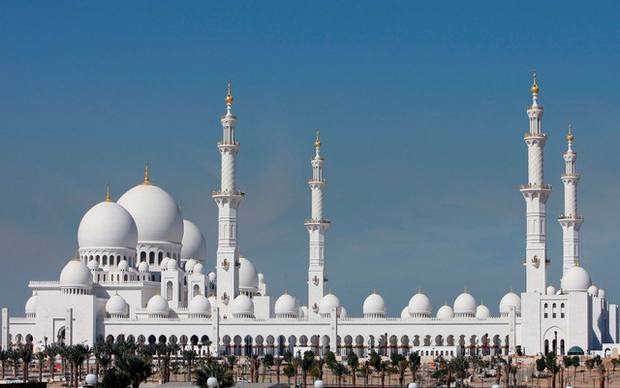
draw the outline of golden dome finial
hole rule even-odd
[[[539,86],[537,82],[537,74],[535,70],[533,72],[533,84],[532,82],[531,90],[532,94],[538,94],[539,92]]]
[[[572,129],[572,125],[570,122],[568,125],[568,132],[566,138],[566,140],[570,143],[572,143],[574,139],[574,137]]]
[[[105,202],[111,202],[112,200],[111,194],[110,191],[110,185],[108,184],[106,184],[106,191],[105,198]]]
[[[151,183],[150,177],[149,174],[149,163],[150,162],[146,161],[144,172],[144,177],[143,184],[148,185],[152,184]]]
[[[234,99],[232,95],[232,89],[231,82],[232,81],[228,80],[227,85],[227,94],[225,100],[226,104],[228,105],[232,105],[234,101]]]
[[[316,129],[316,135],[314,144],[316,149],[320,149],[322,144],[320,138],[320,133],[319,129]]]

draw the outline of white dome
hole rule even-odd
[[[192,299],[188,305],[188,310],[189,314],[195,315],[199,315],[210,316],[211,314],[211,305],[207,297],[201,294],[196,294]]]
[[[164,317],[168,316],[169,310],[169,306],[167,301],[160,295],[155,295],[150,298],[147,304],[146,310],[149,315],[160,316],[164,316]]]
[[[401,319],[406,319],[410,318],[409,311],[408,307],[406,305],[401,311],[401,316],[400,314]]]
[[[106,303],[105,308],[106,312],[111,316],[119,316],[126,317],[129,312],[129,306],[123,297],[119,295],[115,294],[110,297]]]
[[[80,223],[78,229],[78,244],[80,248],[116,248],[135,249],[138,241],[138,233],[135,221],[126,209],[115,202],[104,201],[97,204],[87,211]]]
[[[330,315],[333,308],[336,308],[339,316],[340,312],[340,302],[337,296],[333,294],[329,293],[329,294],[324,295],[319,304],[319,315]]]
[[[92,276],[90,271],[88,267],[78,260],[70,260],[64,267],[62,270],[59,278],[61,286],[68,287],[77,287],[90,286],[92,283]]]
[[[474,297],[466,291],[462,292],[455,300],[453,305],[454,307],[454,314],[459,315],[467,315],[474,316],[477,305]]]
[[[436,317],[439,319],[443,320],[452,319],[454,316],[453,308],[446,304],[447,305],[444,305],[438,309]]]
[[[562,288],[568,291],[585,291],[589,288],[591,284],[591,280],[589,274],[584,268],[579,266],[575,266],[570,268],[565,274],[562,279]]]
[[[193,267],[193,271],[191,271],[195,274],[203,274],[204,270],[204,267],[202,263],[198,263]]]
[[[554,295],[556,292],[556,288],[553,286],[551,285],[547,287],[546,292],[547,295]]]
[[[122,260],[120,261],[117,266],[118,270],[123,271],[128,271],[129,269],[129,265],[127,261],[128,260]]]
[[[141,272],[149,272],[150,268],[149,269],[149,265],[147,261],[142,261],[144,262],[140,262],[138,266],[138,271]]]
[[[38,297],[36,294],[30,297],[27,301],[25,305],[25,312],[26,316],[33,315],[36,313],[36,308]]]
[[[98,269],[99,268],[99,264],[97,260],[93,259],[89,261],[87,265],[88,268],[93,271]]]
[[[167,256],[163,258],[161,263],[159,264],[160,268],[160,270],[166,270],[167,266],[167,264],[171,259]]]
[[[246,291],[258,291],[258,277],[257,272],[253,263],[244,257],[240,257],[239,260],[240,265],[239,270],[239,289]]]
[[[587,290],[589,294],[593,296],[597,296],[599,290],[597,286],[593,285],[591,285]]]
[[[298,312],[297,301],[294,297],[285,292],[285,293],[276,300],[274,308],[274,312],[276,316],[296,317]]]
[[[138,236],[138,241],[143,242],[148,241],[181,243],[183,234],[183,221],[180,209],[171,195],[159,187],[151,184],[141,184],[134,187],[128,191],[119,198],[118,203],[126,209],[132,216],[137,226]]]
[[[432,306],[429,298],[424,294],[419,292],[413,295],[408,304],[408,308],[409,312],[412,317],[421,316],[430,316],[432,310]]]
[[[385,316],[386,312],[386,308],[384,299],[377,292],[373,292],[364,300],[363,305],[363,312],[364,316]]]
[[[500,315],[506,316],[509,314],[511,307],[514,307],[516,315],[520,315],[521,311],[521,301],[519,295],[511,291],[506,294],[502,298],[499,305]]]
[[[190,259],[186,261],[184,267],[185,272],[189,273],[193,273],[192,272],[195,266],[198,262],[194,259]]]
[[[166,269],[169,270],[176,270],[178,267],[177,261],[174,259],[169,259],[166,264]]]
[[[243,318],[249,318],[254,316],[254,305],[252,299],[248,296],[244,294],[240,294],[232,301],[231,311],[234,317]]]
[[[486,306],[482,304],[478,306],[477,306],[475,315],[476,319],[482,320],[490,318],[491,314],[490,311],[487,306]]]
[[[195,224],[188,220],[183,220],[183,232],[181,254],[181,260],[186,261],[184,260],[194,259],[200,261],[206,259],[206,242],[204,236]]]

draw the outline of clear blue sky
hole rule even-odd
[[[526,181],[526,147],[521,137],[526,130],[531,70],[537,68],[545,108],[544,127],[549,136],[546,151],[546,180],[555,187],[549,202],[550,282],[558,286],[561,263],[561,230],[555,219],[562,211],[561,169],[566,123],[574,122],[580,171],[579,204],[586,221],[582,228],[582,257],[596,284],[607,289],[610,298],[619,301],[618,262],[620,219],[618,154],[620,111],[620,6],[618,2],[295,2],[1,2],[0,6],[0,176],[3,187],[0,205],[0,245],[1,249],[0,302],[22,315],[29,279],[57,279],[63,264],[75,253],[77,224],[85,211],[104,197],[105,184],[110,181],[115,198],[140,181],[145,160],[151,160],[153,180],[177,198],[185,216],[200,225],[208,241],[208,267],[213,269],[216,244],[216,207],[209,195],[219,184],[219,155],[214,145],[221,135],[220,123],[226,79],[233,79],[239,138],[238,182],[248,196],[240,208],[240,249],[265,275],[274,296],[286,289],[306,301],[307,233],[302,222],[309,214],[308,178],[314,128],[322,128],[327,179],[326,214],[333,222],[327,238],[329,283],[351,313],[360,313],[363,298],[375,287],[386,297],[390,314],[397,315],[417,288],[425,289],[436,308],[466,288],[496,312],[499,298],[511,287],[519,291],[524,288],[524,203],[517,186]]]

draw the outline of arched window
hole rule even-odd
[[[158,264],[162,264],[161,263],[163,259],[163,252],[160,251],[158,254]]]
[[[173,300],[172,299],[173,289],[173,285],[172,281],[168,281],[166,287],[166,299],[169,301]]]
[[[154,265],[155,263],[155,254],[154,252],[150,252],[149,255],[149,264]]]
[[[563,303],[561,303],[560,308],[560,318],[565,318],[565,304]]]
[[[126,273],[124,276],[124,281],[127,282],[128,280],[128,276]]]
[[[556,303],[553,303],[552,306],[552,318],[556,318]]]
[[[140,261],[145,261],[146,259],[146,252],[142,251],[141,253],[140,251]]]
[[[108,263],[108,257],[107,255],[103,255],[102,260],[103,265],[107,265]]]
[[[548,318],[548,303],[544,303],[544,318]]]
[[[191,296],[195,296],[201,294],[200,290],[200,286],[197,284],[193,286],[193,295]]]

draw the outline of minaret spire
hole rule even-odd
[[[149,174],[149,163],[150,162],[146,161],[144,171],[144,177],[143,184],[148,185],[152,184],[151,183],[150,177]]]
[[[106,191],[105,198],[105,202],[112,202],[112,199],[110,191],[110,185],[108,184],[106,184]]]
[[[544,147],[547,136],[542,130],[543,106],[539,105],[539,94],[540,90],[535,72],[534,71],[532,85],[530,89],[532,96],[532,105],[528,107],[527,112],[529,120],[529,131],[523,136],[528,148],[528,183],[521,186],[521,192],[526,202],[526,256],[524,263],[526,270],[526,291],[544,294],[546,290],[546,273],[548,262],[546,247],[546,203],[551,191],[551,186],[544,183]]]
[[[217,266],[217,292],[218,304],[221,314],[226,315],[229,302],[237,296],[239,292],[238,284],[239,268],[239,253],[237,241],[237,210],[244,195],[236,186],[236,156],[241,145],[236,141],[235,133],[237,117],[232,114],[232,107],[234,100],[230,81],[227,82],[226,107],[226,112],[220,119],[223,132],[222,141],[218,142],[218,149],[221,155],[221,182],[219,191],[214,191],[212,195],[218,207],[218,231]]]
[[[578,214],[577,199],[577,186],[580,179],[580,174],[576,172],[576,164],[577,154],[573,149],[573,145],[574,137],[571,124],[569,124],[566,138],[567,142],[567,149],[563,156],[565,163],[565,170],[561,177],[564,187],[564,213],[558,219],[563,231],[563,275],[568,269],[579,265],[579,231],[584,218]]]
[[[312,172],[312,177],[308,182],[311,192],[311,218],[304,222],[309,234],[309,258],[308,281],[308,306],[311,319],[319,317],[318,308],[319,304],[325,293],[325,283],[327,282],[325,266],[325,233],[331,223],[323,217],[323,192],[325,185],[323,170],[324,160],[320,154],[320,150],[322,145],[319,130],[317,129],[314,143],[315,155],[311,160]]]

